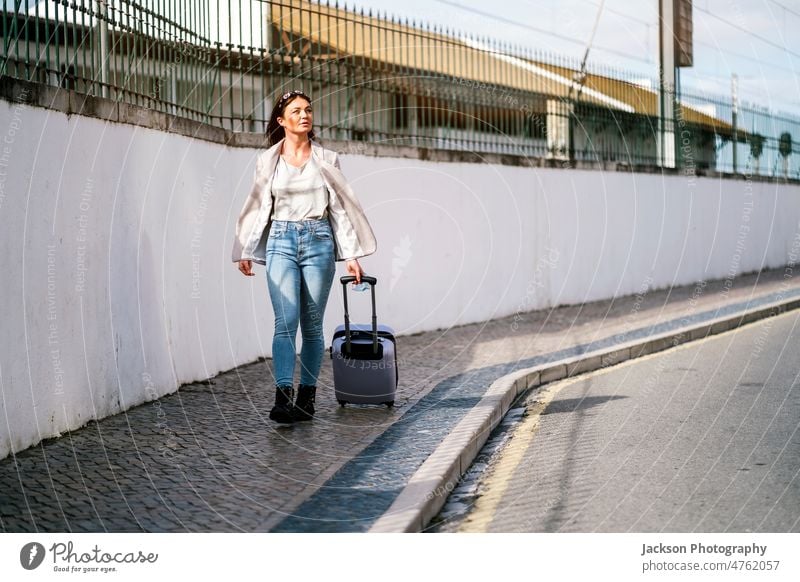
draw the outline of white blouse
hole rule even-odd
[[[321,219],[325,217],[328,204],[328,193],[318,166],[312,155],[301,167],[296,167],[290,164],[281,156],[276,167],[272,185],[273,209],[273,220],[294,221]]]
[[[336,223],[345,226],[352,231],[352,227],[344,208],[335,196],[331,196],[325,184],[318,164],[312,155],[301,167],[292,166],[280,155],[275,171],[271,188],[273,200],[273,220],[296,221],[322,219],[331,214],[330,219]],[[357,248],[349,249],[341,248],[341,257],[357,256]],[[358,241],[353,230],[351,239]]]

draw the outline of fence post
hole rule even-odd
[[[551,98],[546,101],[546,122],[547,158],[569,161],[574,153],[574,146],[571,141],[571,127],[574,110],[574,104],[570,101],[557,98]]]

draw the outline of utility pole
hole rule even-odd
[[[738,119],[738,76],[734,73],[731,77],[732,105],[732,159],[733,173],[737,174],[737,155],[738,133],[738,129],[737,125]]]
[[[657,152],[659,161],[663,167],[675,167],[678,153],[675,122],[676,115],[680,126],[685,128],[685,120],[680,116],[678,68],[693,66],[693,23],[692,0],[659,0],[659,56],[660,70],[658,107],[659,123],[659,134],[657,142]],[[681,130],[681,141],[684,149],[692,146],[691,135],[685,139]]]
[[[675,89],[675,75],[674,0],[659,0],[659,40],[660,64],[659,87],[657,156],[661,167],[675,167],[674,93]]]

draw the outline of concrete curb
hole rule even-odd
[[[448,495],[455,487],[491,434],[517,397],[525,391],[551,382],[604,368],[619,363],[734,329],[753,322],[800,308],[800,297],[788,300],[775,302],[702,323],[604,349],[518,371],[500,378],[493,383],[477,405],[463,418],[414,474],[391,506],[374,524],[369,531],[379,533],[420,532],[441,509]]]

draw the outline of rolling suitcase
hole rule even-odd
[[[336,328],[332,341],[330,352],[333,363],[333,377],[336,400],[344,407],[347,403],[362,404],[383,404],[393,407],[399,375],[396,356],[396,342],[393,330],[389,326],[377,324],[375,293],[375,286],[377,281],[374,277],[362,276],[361,281],[370,284],[372,308],[372,324],[350,324],[347,297],[347,284],[356,280],[354,276],[345,276],[340,279],[343,286],[345,324]]]

